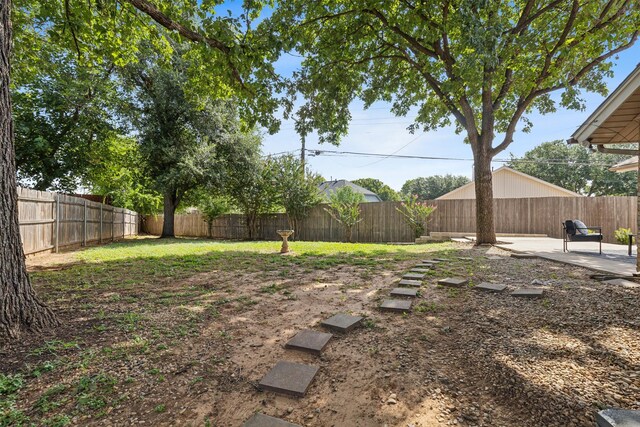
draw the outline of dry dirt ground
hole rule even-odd
[[[640,290],[603,284],[590,278],[591,271],[540,260],[509,259],[508,253],[495,248],[474,248],[460,244],[453,246],[425,246],[424,252],[406,255],[372,254],[322,262],[322,256],[302,262],[295,255],[279,258],[271,268],[261,254],[186,261],[198,266],[194,271],[150,276],[126,273],[140,268],[132,261],[88,271],[69,253],[55,261],[31,261],[36,289],[56,311],[63,325],[56,330],[5,344],[0,351],[0,371],[8,378],[20,378],[21,384],[14,393],[15,404],[3,414],[6,425],[182,425],[239,426],[257,411],[306,426],[593,426],[596,410],[611,406],[640,410]],[[441,256],[450,259],[428,275],[411,315],[381,313],[377,307],[403,273],[421,259]],[[366,316],[363,327],[343,335],[336,334],[320,357],[284,349],[285,342],[303,328],[320,329],[319,322],[339,311]],[[319,366],[320,371],[304,398],[292,398],[258,390],[257,382],[280,359]],[[534,278],[544,281],[545,297],[535,300],[516,299],[508,294],[484,294],[472,288],[483,280],[507,284],[511,290],[528,285]],[[455,275],[470,278],[471,286],[459,290],[437,287],[436,279]],[[487,255],[502,256],[500,260],[488,260]]]

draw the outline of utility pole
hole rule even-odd
[[[305,144],[305,136],[304,133],[301,137],[301,152],[300,157],[303,171],[304,171],[305,165],[305,151],[306,153]]]

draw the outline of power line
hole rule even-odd
[[[345,156],[368,157],[381,158],[380,161],[389,158],[404,159],[427,160],[450,161],[467,161],[474,162],[473,158],[444,157],[434,156],[406,155],[394,154],[416,140],[414,139],[404,146],[394,152],[389,154],[346,151],[330,150],[306,149],[310,156],[317,156],[340,157]],[[608,163],[588,162],[576,162],[565,159],[520,159],[516,158],[510,159],[497,159],[492,159],[492,162],[505,163],[513,162],[516,163],[540,163],[557,165],[590,166],[588,165],[607,166],[613,166]]]

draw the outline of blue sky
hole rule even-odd
[[[339,147],[318,144],[316,135],[307,136],[306,146],[310,149],[381,153],[386,154],[393,153],[407,155],[447,157],[471,159],[472,155],[470,146],[463,143],[463,135],[456,135],[452,127],[424,133],[420,131],[412,135],[406,128],[411,122],[411,117],[397,117],[390,113],[388,104],[380,103],[365,111],[359,101],[351,105],[352,120],[348,134]],[[369,177],[379,179],[398,191],[407,179],[441,174],[458,174],[472,177],[472,161],[454,161],[407,159],[381,159],[366,157],[322,156],[308,157],[308,165],[327,179],[353,179]],[[529,116],[533,123],[532,131],[528,133],[517,132],[511,145],[498,158],[510,158],[509,153],[519,156],[543,142],[559,139],[566,140],[603,100],[602,96],[585,92],[586,111],[579,111],[559,109],[556,113],[545,115],[533,114]],[[268,154],[300,149],[300,139],[293,128],[293,122],[283,121],[280,132],[274,135],[265,134],[263,151]],[[640,43],[621,53],[615,61],[614,78],[606,80],[610,93],[629,74],[640,61]],[[298,64],[299,58],[285,55],[277,64],[278,71],[286,75]],[[493,166],[497,168],[504,164],[496,162]]]

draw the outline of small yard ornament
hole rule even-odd
[[[288,243],[288,239],[294,232],[294,230],[277,230],[277,234],[281,236],[283,240],[282,246],[280,252],[281,253],[288,253],[289,251]]]

